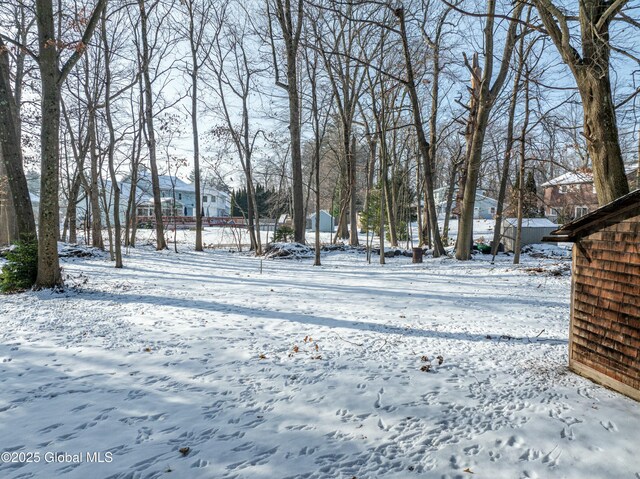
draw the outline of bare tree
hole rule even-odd
[[[112,115],[112,75],[111,66],[112,46],[109,40],[107,25],[107,16],[106,11],[104,11],[101,20],[101,36],[104,58],[104,107],[106,123],[108,131],[108,141],[107,150],[108,166],[113,194],[114,237],[110,245],[114,252],[115,260],[115,268],[123,268],[122,253],[122,239],[120,213],[120,196],[121,192],[116,173],[115,160],[116,135]]]
[[[256,86],[255,78],[263,69],[251,56],[250,51],[255,40],[251,36],[243,17],[248,14],[239,5],[231,12],[239,21],[231,22],[227,6],[218,10],[214,23],[213,46],[205,64],[214,76],[213,84],[209,85],[220,101],[220,109],[225,126],[214,129],[213,134],[220,139],[227,137],[231,139],[240,160],[246,181],[249,230],[251,247],[257,254],[261,254],[262,250],[260,231],[259,213],[256,196],[252,159],[255,146],[260,130],[252,131],[250,125],[251,110],[249,104],[252,93]],[[239,125],[237,123],[234,107],[238,102],[240,106]]]
[[[480,79],[476,69],[468,65],[472,75],[478,83],[477,100],[477,110],[473,119],[473,129],[468,138],[466,166],[466,173],[456,248],[456,258],[460,260],[469,260],[470,256],[473,232],[474,211],[480,166],[482,161],[482,150],[490,113],[507,77],[512,54],[516,41],[517,26],[524,4],[518,3],[514,8],[504,42],[504,49],[499,71],[492,85],[493,78],[495,33],[494,29],[496,14],[496,0],[488,0],[486,24],[484,30],[484,66]]]
[[[315,44],[319,45],[333,92],[333,97],[340,124],[341,142],[344,170],[343,190],[341,196],[341,216],[349,212],[349,245],[358,246],[356,178],[357,173],[355,144],[353,136],[353,126],[357,106],[365,78],[363,64],[350,56],[358,44],[359,48],[369,48],[360,28],[352,17],[353,5],[347,2],[343,12],[329,17],[323,16],[312,22],[315,35]]]
[[[569,67],[574,77],[582,99],[584,120],[584,133],[593,167],[594,179],[598,200],[601,205],[608,203],[625,194],[629,191],[620,145],[615,108],[612,95],[610,76],[610,56],[612,48],[610,41],[610,24],[629,0],[582,0],[579,4],[578,18],[580,27],[580,37],[581,53],[572,43],[570,22],[574,19],[550,0],[533,0],[546,30],[559,52],[563,60]]]
[[[42,288],[61,286],[63,282],[58,260],[57,243],[59,232],[58,194],[59,190],[59,139],[61,86],[69,73],[83,54],[93,34],[107,0],[98,0],[92,14],[88,19],[82,36],[73,52],[60,68],[59,39],[56,33],[55,18],[52,0],[36,0],[36,10],[39,48],[37,59],[41,77],[42,96],[41,101],[42,114],[41,133],[41,174],[38,251],[38,271],[36,285]]]
[[[193,144],[194,175],[196,228],[195,251],[203,251],[202,236],[202,205],[200,159],[200,143],[198,127],[198,111],[199,107],[198,96],[198,83],[200,72],[204,59],[208,56],[208,52],[201,52],[205,39],[205,34],[209,23],[212,19],[212,12],[213,3],[208,0],[182,0],[182,4],[185,10],[188,22],[183,32],[188,42],[191,56],[191,64],[187,67],[191,82],[191,111],[190,109]]]
[[[523,67],[526,60],[524,45],[525,36],[521,35],[518,42],[518,62],[515,71],[511,96],[508,112],[507,134],[499,190],[497,201],[494,228],[494,234],[492,244],[492,254],[494,259],[498,251],[500,241],[503,217],[504,205],[511,163],[512,152],[514,143],[514,125],[515,113],[518,100],[518,94],[521,88],[521,79]]]
[[[146,129],[146,137],[149,154],[154,210],[156,233],[156,250],[163,250],[167,248],[166,240],[164,234],[164,227],[157,161],[157,144],[154,123],[154,108],[153,84],[151,76],[151,64],[154,46],[157,46],[158,38],[157,39],[158,30],[155,31],[156,35],[153,39],[149,33],[150,28],[149,24],[150,14],[155,11],[156,15],[161,1],[156,0],[149,3],[144,0],[138,0],[140,15],[140,35],[141,49],[138,53],[141,57],[141,69],[144,86],[144,98]],[[165,43],[162,48],[166,51],[169,43]],[[155,51],[156,56],[162,57],[161,52]],[[150,45],[150,37],[154,41]]]
[[[416,86],[416,82],[406,27],[405,12],[404,8],[400,7],[395,10],[395,14],[400,24],[400,33],[402,41],[407,78],[405,84],[409,93],[409,97],[411,101],[414,123],[419,149],[422,157],[423,163],[425,194],[427,204],[425,206],[428,212],[429,221],[434,244],[434,258],[445,254],[437,222],[437,216],[433,191],[434,186],[433,175],[433,159],[431,156],[431,149],[425,135],[420,107],[420,103]],[[436,97],[438,93],[436,89],[432,94]]]
[[[276,85],[285,90],[288,96],[289,104],[289,128],[291,140],[292,184],[292,195],[294,242],[305,243],[304,193],[302,173],[301,128],[300,98],[298,88],[298,54],[303,23],[304,0],[267,0],[267,13],[269,29],[269,33],[272,49]],[[275,33],[273,26],[275,20],[278,24],[285,50],[286,70],[286,83],[281,79]]]

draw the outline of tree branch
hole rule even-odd
[[[70,72],[83,54],[96,28],[102,12],[106,6],[107,0],[99,0],[91,16],[81,40],[79,45],[63,66],[58,80],[59,84],[63,83]]]

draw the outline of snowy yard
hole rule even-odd
[[[464,264],[445,258],[413,266],[407,257],[389,259],[387,265],[367,264],[362,253],[337,252],[324,255],[322,268],[313,267],[310,260],[264,260],[245,255],[209,251],[197,254],[182,246],[179,254],[142,248],[125,257],[125,269],[117,272],[106,258],[66,259],[63,264],[68,290],[60,294],[47,291],[0,297],[1,336],[0,353],[0,435],[4,454],[0,469],[1,478],[247,478],[256,479],[371,478],[640,478],[640,405],[566,371],[570,277],[547,274],[563,261],[528,258],[517,268],[505,257],[493,266],[483,257]],[[5,462],[25,452],[33,462]]]

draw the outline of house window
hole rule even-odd
[[[560,185],[559,190],[560,193],[562,194],[567,193],[568,189],[567,185]]]
[[[203,198],[203,203],[207,203],[208,202],[208,198],[207,195],[204,195]]]
[[[182,200],[182,194],[180,193],[178,193],[178,199],[181,200]]]
[[[587,207],[577,206],[575,209],[575,218],[579,218],[585,215],[589,212]]]
[[[211,196],[211,202],[214,203],[217,201],[217,197],[215,196]]]

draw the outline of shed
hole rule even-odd
[[[530,244],[534,244],[541,243],[543,238],[548,235],[553,231],[557,229],[558,225],[545,218],[523,218],[522,222],[521,247]],[[515,251],[517,227],[517,218],[505,218],[502,223],[502,235],[505,251]]]
[[[635,399],[640,401],[640,190],[637,190],[555,230],[545,241],[574,242],[569,347],[569,368],[577,373]]]
[[[320,210],[320,232],[334,232],[335,221],[334,217],[325,210]],[[316,219],[316,213],[312,213],[314,214],[309,215],[306,222],[306,229],[308,230],[315,231]]]

